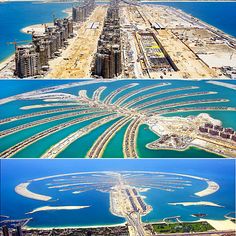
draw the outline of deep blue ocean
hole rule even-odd
[[[52,22],[53,18],[53,14],[56,17],[62,17],[67,15],[62,11],[73,6],[69,3],[44,3],[44,4],[37,2],[6,2],[4,3],[0,3],[0,17],[1,15],[0,27],[1,31],[0,36],[0,61],[6,58],[11,55],[14,51],[14,45],[8,45],[7,42],[18,41],[30,40],[31,36],[21,32],[21,29],[29,25],[43,23]],[[184,2],[182,3],[179,2],[175,3],[152,3],[155,4],[163,4],[175,7],[181,9],[194,16],[199,18],[208,23],[222,30],[231,35],[236,36],[236,2],[224,2],[226,3],[218,2]]]
[[[177,8],[178,8],[193,16],[198,18],[207,23],[212,25],[233,36],[236,36],[236,26],[235,28],[236,20],[236,2],[167,2],[163,3],[151,3],[154,4],[158,4],[170,6]]]
[[[63,192],[54,191],[47,189],[39,184],[33,184],[28,188],[34,192],[47,195],[59,200],[52,202],[45,202],[26,198],[15,193],[15,187],[19,184],[32,179],[60,174],[79,172],[98,171],[153,171],[168,172],[193,175],[210,179],[218,183],[220,188],[216,193],[200,198],[193,194],[206,188],[206,183],[191,179],[192,186],[173,192],[151,189],[141,195],[146,196],[145,201],[153,207],[153,211],[143,217],[143,221],[148,222],[161,220],[165,217],[180,215],[182,220],[186,221],[199,220],[190,216],[191,214],[198,213],[205,213],[209,215],[205,218],[223,220],[225,214],[235,210],[235,161],[231,159],[222,160],[222,159],[203,160],[191,159],[150,160],[139,159],[135,161],[131,160],[83,160],[75,159],[70,161],[61,159],[55,160],[1,160],[1,210],[0,214],[10,216],[10,219],[20,219],[28,217],[34,218],[29,222],[28,226],[33,227],[87,226],[98,225],[119,224],[124,222],[124,219],[111,214],[109,210],[109,194],[100,192],[93,190],[78,194],[72,194],[71,191]],[[49,206],[60,206],[62,205],[89,205],[89,208],[78,210],[66,210],[38,212],[28,215],[24,214],[38,207]],[[190,206],[188,207],[167,205],[171,202],[180,202],[182,201],[210,201],[224,206],[223,208],[204,206]]]
[[[6,2],[4,3],[0,3],[0,14],[1,18],[0,25],[1,32],[0,41],[0,61],[9,56],[14,52],[14,45],[8,45],[7,42],[31,40],[31,36],[27,34],[22,33],[21,30],[23,28],[30,25],[44,23],[53,22],[53,15],[56,17],[63,17],[67,15],[62,11],[72,6],[71,4],[65,3],[55,4],[57,3],[46,3],[44,4],[36,2]]]

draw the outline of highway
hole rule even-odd
[[[146,236],[146,234],[143,227],[141,220],[141,217],[139,213],[137,212],[132,212],[134,213],[127,214],[126,217],[127,221],[130,226],[132,226],[132,227],[134,231],[134,235],[137,236]]]

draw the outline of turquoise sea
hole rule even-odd
[[[207,83],[207,81],[185,81],[167,80],[163,81],[141,80],[134,80],[139,84],[116,95],[112,101],[114,102],[125,94],[147,86],[160,84],[164,82],[170,84],[163,87],[151,89],[140,93],[128,98],[123,105],[127,102],[142,95],[151,94],[159,90],[163,90],[179,88],[183,88],[186,90],[172,92],[147,98],[141,102],[146,102],[153,99],[158,99],[179,94],[214,91],[218,94],[204,95],[196,95],[192,97],[179,98],[159,103],[160,105],[195,100],[223,98],[230,101],[224,102],[208,104],[207,103],[192,105],[182,105],[178,108],[190,107],[223,106],[236,107],[235,90]],[[146,147],[147,144],[158,139],[158,136],[150,130],[146,124],[142,124],[139,129],[137,140],[137,149],[139,157],[148,158],[216,158],[220,156],[192,147],[185,151],[159,150],[151,150]],[[54,144],[55,144],[70,134],[98,119],[93,117],[93,119],[74,125],[48,136],[30,145],[13,156],[15,158],[38,158]],[[72,158],[85,157],[92,145],[100,135],[120,118],[118,118],[95,129],[91,132],[75,141],[57,156],[59,158]],[[2,80],[1,83],[0,96],[4,98],[25,92],[56,85],[66,84],[72,82],[68,80],[62,81],[43,80],[39,81],[28,81],[10,80],[6,81]],[[71,120],[78,117],[71,117],[53,121],[20,131],[7,136],[0,139],[0,153],[27,138],[35,134],[54,126]],[[0,106],[0,119],[25,114],[58,108],[59,107],[47,107],[35,109],[23,110],[20,107],[38,104],[46,104],[51,103],[40,100],[16,100]],[[107,86],[101,96],[101,101],[113,91],[128,84],[133,83],[133,80],[120,80],[120,81],[92,83],[92,84],[74,87],[55,91],[77,95],[80,90],[87,90],[88,97],[91,98],[94,91],[101,86]],[[235,121],[236,117],[235,111],[197,111],[189,112],[180,112],[165,114],[163,116],[180,116],[185,117],[207,112],[211,117],[221,120],[224,127],[231,127],[236,129]],[[103,155],[104,158],[119,158],[123,157],[122,146],[124,134],[129,123],[119,130],[108,143]],[[38,116],[14,121],[0,125],[0,131],[45,118],[67,113],[63,111],[58,113]],[[197,89],[186,89],[190,86],[197,86]],[[224,81],[235,85],[236,81]]]
[[[112,215],[109,209],[109,193],[99,191],[92,189],[86,192],[78,194],[72,194],[72,190],[63,192],[60,192],[55,189],[48,189],[45,184],[50,182],[49,180],[34,182],[30,184],[29,189],[34,192],[40,194],[48,195],[52,197],[52,201],[46,202],[26,198],[17,194],[14,190],[18,184],[37,178],[61,174],[80,172],[89,177],[91,175],[84,173],[91,171],[101,174],[104,171],[117,171],[115,172],[129,171],[134,174],[138,171],[153,171],[186,174],[207,178],[218,183],[220,188],[216,193],[200,198],[193,194],[204,189],[208,186],[205,182],[185,177],[184,179],[191,181],[191,186],[170,192],[154,189],[141,193],[145,197],[145,202],[153,207],[152,211],[141,219],[145,222],[155,222],[167,217],[179,215],[183,221],[191,221],[198,220],[197,216],[192,218],[191,214],[200,213],[207,214],[207,219],[224,220],[224,215],[235,210],[235,161],[231,159],[224,160],[220,159],[209,160],[183,159],[178,160],[172,159],[166,160],[162,159],[156,160],[148,160],[140,159],[135,161],[131,160],[82,160],[76,159],[68,161],[63,159],[51,160],[10,160],[1,160],[1,209],[0,214],[9,216],[12,219],[20,219],[30,217],[34,218],[28,224],[29,227],[69,227],[118,224],[124,223],[126,219]],[[46,206],[69,206],[73,205],[77,206],[86,205],[90,208],[75,210],[41,211],[28,215],[24,214],[36,208]],[[210,201],[223,206],[223,208],[206,206],[172,206],[167,203],[183,201]],[[137,184],[145,184],[145,181],[141,181]],[[52,183],[57,178],[52,178]]]
[[[63,17],[67,15],[62,11],[73,6],[71,3],[41,3],[37,1],[31,2],[30,1],[24,2],[16,1],[18,2],[8,2],[0,3],[0,14],[1,18],[0,25],[1,32],[0,35],[0,61],[10,56],[14,51],[14,45],[8,45],[7,42],[31,40],[31,36],[21,32],[21,29],[30,25],[51,22],[53,21],[53,17]],[[181,9],[186,12],[207,22],[231,35],[236,36],[236,27],[235,29],[236,20],[235,16],[236,12],[236,2],[182,2],[184,3],[177,2],[175,3],[151,3],[154,4],[163,4],[175,7]]]

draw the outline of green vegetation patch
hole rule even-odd
[[[163,223],[159,224],[153,224],[153,228],[155,232],[160,233],[176,233],[195,232],[202,232],[210,230],[214,230],[214,229],[211,225],[206,222],[196,222],[194,223],[177,223],[167,224]]]

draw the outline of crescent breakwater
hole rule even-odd
[[[32,214],[36,212],[47,211],[63,210],[78,210],[90,207],[91,206],[59,206],[55,207],[51,206],[43,206],[45,207],[40,207],[33,210],[29,212],[25,213],[26,214]]]
[[[17,194],[21,195],[22,196],[36,200],[44,201],[48,201],[52,199],[50,196],[42,195],[43,194],[38,194],[31,192],[28,188],[28,187],[30,184],[30,182],[25,182],[27,183],[22,183],[16,186],[15,190]]]
[[[170,202],[167,200],[166,204],[173,206],[173,213],[176,205],[182,205],[177,208],[186,208],[192,206],[200,206],[203,212],[206,206],[207,214],[211,206],[217,209],[225,208],[219,203],[207,201],[206,196],[215,193],[219,189],[210,189],[207,183],[211,182],[219,186],[219,184],[208,178],[185,174],[169,172],[143,171],[123,171],[119,172],[105,171],[97,171],[93,172],[75,172],[43,177],[27,181],[16,186],[15,191],[22,196],[28,198],[38,201],[42,201],[41,205],[38,203],[36,207],[32,206],[30,210],[28,208],[25,214],[32,214],[36,213],[45,214],[50,211],[58,211],[58,214],[68,214],[64,211],[74,211],[75,214],[79,214],[79,210],[85,209],[82,212],[91,211],[94,206],[86,200],[87,204],[82,201],[77,206],[72,200],[69,205],[61,202],[64,192],[67,197],[71,194],[88,194],[89,191],[97,191],[105,194],[109,194],[109,200],[110,204],[109,208],[111,213],[116,216],[123,217],[128,225],[128,229],[131,235],[134,232],[139,232],[140,235],[147,235],[149,231],[145,226],[155,223],[145,216],[157,209],[151,198],[154,189],[159,190],[159,198],[163,190],[168,195],[172,195],[172,200],[175,193],[185,192],[197,195],[196,189],[205,188],[205,194],[198,198],[204,198],[204,201],[198,200],[191,195],[191,200],[184,202]],[[40,187],[40,194],[37,193],[36,185]],[[27,229],[34,228],[34,224],[26,227]],[[53,199],[57,199],[60,204],[54,203]],[[185,221],[179,217],[180,223],[185,223]],[[58,224],[53,228],[60,228]],[[38,214],[34,215],[36,221]],[[45,229],[51,226],[49,223]],[[31,192],[29,189],[35,189]],[[165,219],[171,219],[171,216]],[[89,223],[94,226],[95,223]],[[55,194],[60,191],[59,195]],[[192,193],[188,191],[192,189]],[[44,189],[46,194],[48,195],[44,195]],[[43,203],[47,200],[47,204]],[[198,188],[193,187],[198,185]],[[79,228],[84,226],[80,225]],[[40,224],[38,227],[41,228]]]

